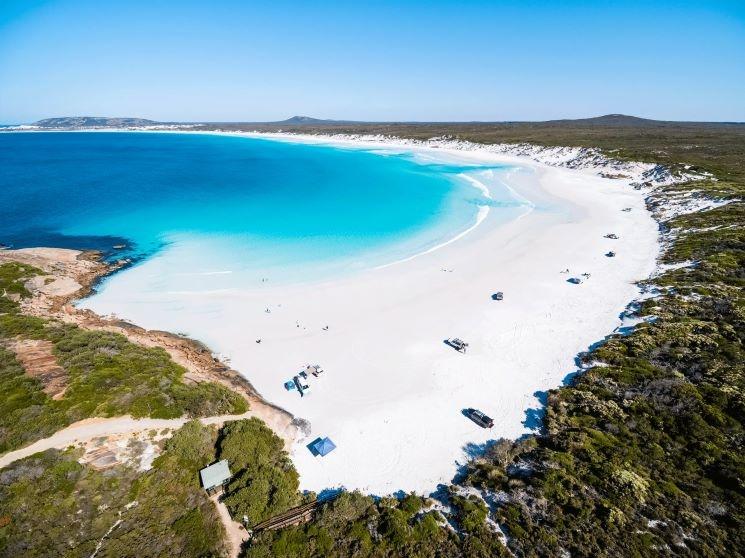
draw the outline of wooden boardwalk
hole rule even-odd
[[[267,530],[276,530],[291,526],[298,525],[310,521],[318,505],[318,500],[291,509],[283,513],[273,517],[258,524],[253,527],[252,533],[256,533]]]

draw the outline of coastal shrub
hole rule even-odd
[[[488,508],[484,501],[474,495],[465,496],[454,494],[451,497],[451,502],[456,511],[456,518],[462,530],[468,533],[477,533],[485,529],[485,523],[488,513]]]
[[[18,336],[30,339],[44,339],[46,332],[46,323],[43,319],[14,312],[4,314],[0,315],[0,339],[4,338],[6,339]]]
[[[240,518],[247,516],[251,524],[256,524],[288,509],[300,502],[298,490],[299,483],[297,473],[284,449],[283,441],[277,436],[261,421],[254,418],[227,423],[221,432],[218,448],[219,458],[228,460],[233,477],[226,487],[225,503],[233,516]]]
[[[463,532],[457,533],[443,524],[442,517],[438,512],[424,511],[425,499],[410,495],[400,499],[375,499],[357,492],[342,492],[337,497],[322,504],[311,523],[276,531],[258,533],[245,548],[245,556],[251,558],[285,557],[302,558],[346,558],[352,556],[362,558],[390,557],[395,558],[470,558],[474,557],[493,558],[508,555],[497,534],[484,528],[476,536]]]
[[[76,328],[70,330],[55,343],[55,352],[59,362],[71,376],[64,400],[69,414],[79,417],[98,415],[107,416],[130,414],[136,417],[173,418],[186,414],[197,416],[243,413],[247,408],[244,398],[222,386],[212,383],[186,385],[181,381],[185,370],[171,360],[168,354],[161,348],[148,348],[132,343],[117,333],[83,330]]]
[[[222,384],[211,382],[202,382],[195,385],[187,385],[179,383],[174,384],[173,389],[174,398],[179,408],[183,409],[186,414],[193,417],[212,416],[227,414],[241,414],[248,411],[248,402],[242,397]]]
[[[16,302],[6,297],[0,297],[0,315],[4,314],[17,313],[19,310],[19,304]]]
[[[173,395],[173,386],[183,376],[183,369],[171,361],[166,352],[161,349],[149,349],[130,343],[122,336],[114,333],[88,331],[77,329],[71,331],[55,343],[55,353],[59,363],[69,374],[69,385],[65,393],[64,402],[68,414],[75,420],[89,416],[108,416],[131,414],[136,417],[175,418],[183,415],[183,408],[179,407]]]
[[[225,534],[214,507],[199,484],[198,470],[214,460],[216,429],[193,421],[186,424],[166,442],[163,453],[154,461],[152,470],[144,472],[120,464],[101,472],[78,462],[80,450],[59,451],[50,450],[14,463],[0,471],[0,516],[10,520],[0,528],[0,557],[92,556],[100,542],[96,556],[111,557],[179,556],[186,558],[222,557],[226,555]]]
[[[203,425],[198,421],[190,421],[178,430],[164,445],[164,452],[154,460],[152,469],[136,478],[130,491],[129,500],[138,502],[121,515],[122,522],[107,542],[103,550],[103,556],[119,557],[164,556],[206,557],[225,556],[225,534],[214,504],[210,502],[199,480],[199,470],[215,461],[215,443],[218,431],[213,427]]]
[[[0,531],[0,556],[38,558],[53,556],[91,556],[96,546],[97,542],[117,519],[117,511],[126,501],[129,475],[105,475],[77,462],[79,452],[50,450],[14,463],[0,471],[0,515],[11,519]]]
[[[7,262],[0,265],[0,296],[7,297],[11,297],[14,295],[21,298],[26,298],[31,294],[24,284],[34,276],[44,275],[44,272],[39,269],[29,265],[15,262]]]
[[[28,443],[36,439],[48,436],[68,423],[64,414],[53,406],[53,402],[43,391],[43,387],[40,381],[27,375],[24,369],[12,352],[0,346],[0,454]]]
[[[649,555],[664,547],[685,555],[718,556],[745,547],[745,489],[744,417],[745,365],[744,337],[745,301],[740,287],[743,276],[743,237],[741,229],[726,228],[719,233],[710,225],[742,213],[742,207],[728,207],[676,219],[673,224],[694,223],[707,231],[680,231],[671,252],[701,262],[696,267],[668,272],[658,280],[674,289],[641,306],[641,315],[656,317],[626,337],[617,336],[581,359],[587,363],[604,363],[576,377],[570,385],[550,392],[544,421],[545,435],[537,437],[535,447],[514,452],[511,459],[531,464],[526,475],[489,456],[470,465],[465,482],[486,490],[501,491],[508,503],[497,509],[498,519],[509,535],[509,543],[514,553],[527,556],[569,553],[582,556]]]
[[[19,313],[0,314],[0,340],[13,338],[30,339],[44,339],[52,342],[57,363],[66,371],[66,388],[61,399],[53,400],[46,395],[39,380],[29,377],[11,352],[0,347],[0,391],[5,395],[0,404],[0,453],[13,449],[49,435],[75,421],[94,416],[116,416],[129,414],[135,417],[174,418],[185,415],[202,416],[243,413],[249,408],[243,397],[222,385],[210,382],[188,385],[183,382],[185,370],[171,360],[169,355],[161,348],[148,348],[129,342],[123,335],[102,331],[90,331]]]
[[[197,475],[189,474],[186,470],[190,471],[199,470],[211,464],[215,457],[215,447],[217,436],[215,428],[206,426],[197,420],[191,420],[183,425],[174,435],[166,440],[164,446],[164,456],[155,461],[154,465],[160,465],[164,460],[169,459],[176,463],[185,470],[184,474],[189,484],[195,486],[199,486],[199,480]]]
[[[407,514],[396,507],[384,507],[380,515],[378,533],[394,548],[401,548],[405,546],[408,540],[411,535],[412,529],[407,520]]]

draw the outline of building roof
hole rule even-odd
[[[227,460],[222,460],[201,470],[200,471],[200,476],[203,487],[208,490],[217,486],[224,484],[231,476]]]

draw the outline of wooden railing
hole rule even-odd
[[[268,530],[276,530],[291,526],[298,525],[310,521],[318,505],[318,500],[291,509],[283,513],[266,520],[254,526],[251,530],[252,533]]]

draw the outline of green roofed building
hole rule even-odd
[[[200,471],[200,477],[202,484],[206,491],[211,492],[227,483],[231,476],[227,460],[222,460],[205,468]]]

